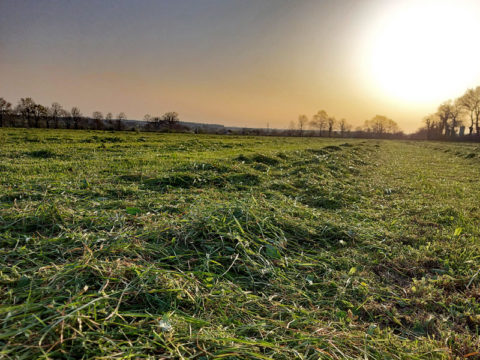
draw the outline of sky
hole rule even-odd
[[[322,109],[339,119],[344,118],[356,126],[379,113],[392,118],[407,132],[417,130],[424,116],[434,111],[440,102],[461,95],[467,88],[480,85],[480,50],[477,45],[480,32],[480,1],[470,0],[116,0],[0,0],[0,96],[14,103],[27,95],[46,106],[57,100],[67,109],[77,105],[86,116],[97,110],[115,114],[124,111],[130,119],[142,119],[145,114],[160,115],[169,111],[178,111],[181,120],[246,127],[286,128],[302,114],[310,116]]]

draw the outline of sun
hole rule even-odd
[[[450,97],[460,95],[468,87],[480,85],[480,46],[478,46],[480,34],[480,1],[444,1],[440,0],[430,1],[415,0],[415,1],[399,1],[380,12],[378,18],[374,19],[365,38],[362,50],[364,75],[369,86],[384,96],[403,101],[421,103],[444,100]]]

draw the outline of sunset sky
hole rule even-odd
[[[379,113],[396,120],[404,131],[414,131],[419,127],[422,117],[433,111],[441,101],[461,95],[467,88],[480,85],[480,1],[365,0],[105,0],[0,0],[0,96],[14,103],[21,97],[30,96],[43,105],[58,101],[67,108],[78,105],[86,116],[95,110],[116,113],[124,111],[129,118],[140,119],[147,113],[154,115],[177,110],[182,120],[250,127],[286,127],[301,114],[311,115],[321,109],[357,125]]]

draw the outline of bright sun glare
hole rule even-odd
[[[393,6],[378,19],[374,19],[374,24],[367,36],[367,47],[364,51],[366,75],[370,84],[378,91],[392,99],[413,103],[426,103],[443,100],[462,94],[468,87],[479,85],[480,75],[480,48],[479,44],[480,28],[480,1],[420,1],[416,0],[407,2],[395,2]]]

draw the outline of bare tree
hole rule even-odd
[[[347,123],[346,119],[342,118],[339,122],[339,127],[340,133],[342,137],[344,136],[346,132],[350,131],[351,127],[351,125]]]
[[[440,120],[437,114],[431,114],[425,117],[424,116],[423,122],[425,123],[425,127],[427,138],[428,139],[432,138],[433,136],[437,136],[441,135],[440,130]]]
[[[114,122],[113,118],[113,114],[110,112],[108,112],[105,116],[105,121],[109,128],[114,129],[116,128],[116,119]]]
[[[79,122],[81,118],[82,115],[79,108],[77,107],[72,107],[71,112],[71,117],[74,123],[74,128],[77,129],[79,128]]]
[[[382,135],[385,131],[385,127],[387,120],[388,119],[384,116],[380,115],[376,115],[376,116],[369,120],[366,120],[364,125],[366,133],[367,132],[372,133],[378,135]]]
[[[147,122],[150,122],[152,119],[151,115],[149,114],[145,114],[143,120]]]
[[[464,95],[459,98],[459,105],[469,114],[470,122],[469,131],[469,135],[473,135],[474,125],[475,125],[477,135],[480,135],[480,126],[479,122],[480,118],[480,86],[475,89],[468,89]]]
[[[4,126],[3,117],[11,112],[11,103],[7,102],[4,98],[0,98],[0,127],[2,127]]]
[[[443,103],[438,107],[436,115],[437,115],[440,120],[440,124],[439,122],[440,128],[440,134],[444,134],[446,136],[450,136],[451,131],[450,126],[450,121],[452,114],[453,108],[453,104],[451,100],[450,100]]]
[[[98,111],[94,111],[92,114],[92,118],[95,119],[103,120],[102,119],[104,118],[102,112]]]
[[[179,117],[178,113],[174,112],[167,112],[162,116],[161,120],[163,124],[164,125],[171,129],[172,129],[178,125],[179,121]]]
[[[401,131],[397,123],[391,119],[387,119],[386,125],[385,130],[386,128],[386,133],[391,134],[395,134],[401,132]]]
[[[449,100],[441,104],[438,108],[436,114],[440,120],[440,133],[446,136],[454,136],[456,133],[456,128],[461,125],[461,118],[463,106],[460,100],[453,101]]]
[[[474,112],[475,116],[475,120],[476,134],[478,136],[480,136],[480,103],[479,103]],[[476,95],[476,97],[480,99],[480,86],[478,87],[476,87],[474,91]]]
[[[123,123],[127,118],[125,113],[123,112],[122,112],[117,115],[116,125],[116,129],[120,131],[121,130],[123,129]]]
[[[41,127],[39,125],[40,119],[41,119],[48,116],[48,108],[40,104],[36,104],[33,110],[34,110],[33,114],[35,123],[35,127],[37,128]]]
[[[328,125],[328,136],[331,137],[333,132],[336,121],[335,117],[328,117],[327,121]]]
[[[309,122],[309,120],[307,116],[305,115],[300,115],[297,122],[298,128],[301,137],[302,135],[303,137],[303,132],[305,127],[306,127]]]
[[[394,134],[400,131],[397,123],[391,119],[385,116],[381,115],[376,115],[371,119],[365,121],[364,125],[364,129],[366,132],[381,136],[384,134]]]
[[[95,123],[95,129],[98,130],[102,130],[103,128],[103,114],[99,111],[95,111],[92,113],[92,117]]]
[[[26,127],[31,127],[31,120],[34,116],[36,103],[35,102],[32,98],[28,97],[26,98],[21,98],[18,103],[16,107],[16,110],[21,117],[22,117],[25,122]]]
[[[457,98],[457,100],[453,102],[451,106],[450,119],[450,130],[451,128],[450,136],[455,136],[457,127],[459,127],[462,123],[462,111],[463,109],[461,105],[459,100]]]
[[[162,125],[163,121],[162,122],[162,117],[156,116],[152,118],[151,121],[153,124],[155,128],[159,129]]]
[[[68,129],[70,128],[70,123],[72,118],[71,113],[67,110],[64,109],[63,111],[62,118],[63,116],[64,127]]]
[[[54,102],[48,111],[54,122],[54,128],[58,128],[58,121],[59,117],[61,117],[65,116],[66,112],[63,108],[58,102]],[[50,122],[48,118],[47,117],[46,123],[48,129],[50,126]]]
[[[311,123],[310,122],[311,127],[318,129],[319,133],[319,136],[323,136],[322,135],[323,130],[327,127],[328,119],[328,115],[325,110],[319,110],[313,117]]]

